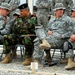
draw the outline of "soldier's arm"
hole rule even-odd
[[[70,37],[73,33],[74,29],[74,25],[72,21],[73,20],[69,20],[67,23],[66,33],[62,35],[62,38],[70,38]]]
[[[9,22],[9,19],[11,18],[7,18],[7,22],[5,26],[1,31],[1,34],[6,35],[4,34],[9,34],[11,30],[11,24],[13,24]]]
[[[4,22],[4,17],[2,16],[0,16],[0,30],[2,30],[5,23]]]

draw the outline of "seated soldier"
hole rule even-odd
[[[11,29],[10,28],[10,22],[9,24],[10,18],[9,19],[8,15],[10,11],[10,5],[6,3],[2,3],[0,6],[0,44],[3,44],[3,35],[5,35],[6,33],[6,35],[10,33]]]
[[[32,57],[34,45],[33,41],[35,38],[35,32],[36,18],[34,17],[32,17],[31,12],[30,14],[29,8],[27,3],[23,3],[25,4],[22,4],[18,7],[20,10],[21,17],[17,18],[15,22],[14,23],[14,24],[11,29],[12,29],[12,34],[8,35],[9,36],[4,36],[3,48],[4,52],[6,55],[2,62],[3,63],[7,63],[11,62],[12,58],[11,59],[10,53],[13,47],[17,44],[23,44],[24,45],[26,49],[25,50],[25,59],[23,63],[21,64],[26,65],[30,65],[31,61],[32,61]]]
[[[75,63],[73,57],[74,57],[73,52],[73,48],[75,48],[74,45],[75,47],[75,25],[74,28],[74,33],[73,31],[74,34],[70,36],[70,39],[63,44],[65,44],[64,48],[66,52],[66,50],[69,51],[68,53],[72,54],[68,56],[71,58],[68,59],[68,63],[66,67],[64,68],[68,70],[69,69],[75,68]],[[71,10],[71,19],[73,20],[74,26],[75,24],[75,6],[73,6]],[[70,51],[68,50],[71,49]],[[72,48],[71,46],[72,44]]]
[[[47,32],[48,36],[47,35],[46,39],[49,43],[50,44],[50,48],[61,48],[63,44],[64,43],[66,38],[69,37],[70,37],[71,33],[72,35],[73,29],[73,23],[71,19],[71,18],[64,14],[65,8],[62,3],[57,3],[56,2],[55,7],[53,10],[55,14],[55,18],[49,21]],[[40,48],[42,49],[49,50],[46,46],[42,44],[42,46],[40,43]],[[40,54],[40,50],[38,55],[40,56],[41,53]],[[35,61],[35,59],[36,59],[33,55]],[[41,58],[42,57],[40,57],[40,58]]]

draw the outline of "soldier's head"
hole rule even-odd
[[[16,20],[20,15],[20,10],[18,9],[16,9],[14,13],[13,12],[13,16],[15,17]]]
[[[71,16],[74,17],[75,17],[75,5],[74,5],[71,10]]]
[[[65,8],[62,3],[56,3],[54,9],[53,10],[55,14],[55,16],[59,18],[60,16],[61,18],[64,13],[65,9]]]
[[[0,15],[5,16],[7,16],[9,13],[10,9],[10,5],[7,3],[2,3],[0,6]]]
[[[25,3],[21,5],[18,7],[20,9],[20,13],[22,17],[26,17],[30,15],[30,13],[29,8],[27,3]]]

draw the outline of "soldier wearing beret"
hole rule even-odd
[[[17,19],[19,20],[16,20],[12,28],[12,34],[7,36],[8,37],[4,36],[4,49],[3,49],[6,55],[4,61],[3,59],[2,63],[9,63],[12,59],[10,55],[10,51],[14,48],[11,47],[14,46],[17,44],[23,44],[25,47],[26,48],[25,53],[25,59],[22,64],[25,65],[30,65],[31,61],[32,61],[32,57],[34,46],[33,40],[35,39],[35,29],[36,21],[36,17],[32,17],[32,15],[30,13],[29,8],[27,3],[23,4],[18,7],[20,10],[21,17],[19,18]]]

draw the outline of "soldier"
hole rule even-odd
[[[0,42],[2,45],[3,41],[3,35],[8,34],[9,34],[11,30],[10,31],[10,27],[9,20],[10,20],[8,16],[7,16],[9,13],[10,9],[10,5],[6,3],[2,3],[0,7]]]
[[[31,63],[32,59],[33,50],[34,46],[33,40],[35,39],[35,30],[36,18],[31,16],[33,15],[30,14],[29,8],[27,3],[26,3],[24,4],[23,4],[18,7],[20,10],[21,17],[17,19],[12,27],[12,34],[8,35],[9,36],[4,36],[4,47],[3,48],[5,49],[3,49],[6,55],[3,61],[1,62],[4,63],[9,63],[12,59],[10,56],[10,51],[12,50],[12,46],[15,46],[17,44],[24,44],[26,49],[25,52],[25,59],[23,63],[21,64],[25,65],[29,65]]]
[[[69,37],[71,38],[67,41],[65,43],[66,46],[63,48],[66,50],[68,50],[70,51],[67,52],[71,55],[68,55],[69,59],[68,58],[68,63],[65,67],[66,71],[67,70],[75,68],[75,64],[74,59],[73,49],[70,48],[69,45],[71,44],[74,49],[75,47],[74,48],[75,44],[75,6],[73,6],[71,10],[71,19],[73,20],[74,26],[74,33],[73,31],[74,34]],[[71,50],[69,50],[69,49],[71,49]]]
[[[61,48],[66,38],[66,37],[70,37],[71,33],[72,35],[73,29],[73,23],[71,19],[69,19],[71,18],[66,15],[64,15],[65,8],[62,3],[57,3],[56,2],[55,7],[53,10],[55,14],[55,18],[54,19],[49,21],[47,32],[48,36],[47,35],[46,39],[49,43],[51,47],[49,48]],[[46,46],[45,45],[41,45],[40,48],[48,50]],[[40,56],[40,55],[40,51],[38,55]],[[40,57],[40,58],[41,58],[42,57]]]
[[[18,7],[20,3],[20,0],[9,0],[8,3],[9,5],[10,3],[10,11],[11,9],[10,15],[9,15],[11,19],[15,18],[13,16],[13,14]]]
[[[38,26],[36,26],[36,35],[38,35],[38,38],[35,39],[34,42],[36,42],[34,43],[34,48],[35,50],[34,50],[35,52],[33,53],[33,56],[36,56],[35,54],[36,54],[36,52],[39,52],[37,50],[39,50],[40,48],[39,48],[39,39],[42,40],[43,44],[46,45],[47,47],[49,47],[49,45],[48,42],[44,38],[46,37],[46,34],[40,32],[43,31],[45,32],[46,31],[46,28],[48,23],[48,17],[50,13],[50,7],[51,7],[51,4],[49,0],[38,0],[36,1],[36,7],[37,7],[36,17],[37,16],[37,24],[38,24]],[[49,61],[49,58],[50,58],[50,54],[49,54],[49,51],[46,51],[46,57],[45,57],[46,59],[45,60]],[[42,35],[41,35],[42,34]],[[42,50],[41,50],[42,51]],[[37,54],[38,54],[38,53]]]
[[[54,9],[55,3],[63,3],[63,4],[65,7],[66,8],[65,13],[70,16],[71,14],[71,8],[73,5],[73,0],[52,0],[53,7]]]

